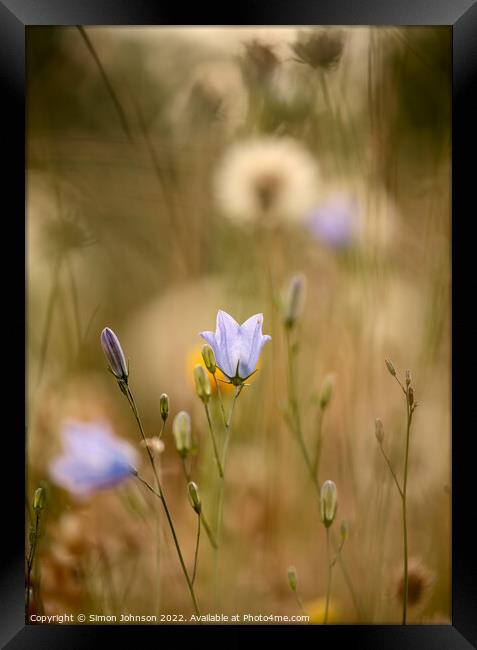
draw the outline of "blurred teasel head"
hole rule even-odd
[[[172,427],[177,451],[178,451],[180,455],[184,457],[188,454],[192,447],[191,420],[189,414],[185,411],[179,411],[174,418]]]
[[[209,372],[214,375],[216,371],[216,361],[214,353],[212,348],[209,344],[205,344],[202,348],[202,352],[201,350],[203,360],[206,367]]]
[[[284,302],[283,319],[284,324],[287,329],[292,329],[301,316],[303,310],[306,294],[306,276],[302,273],[297,273],[292,276],[289,282]]]
[[[195,482],[192,481],[188,483],[188,492],[191,505],[195,512],[200,515],[201,513],[201,501],[198,487]]]
[[[169,398],[167,394],[163,393],[160,397],[160,409],[161,417],[164,423],[166,421],[169,413]]]
[[[256,39],[244,43],[245,52],[241,60],[241,64],[242,74],[246,83],[255,84],[265,84],[269,83],[278,68],[280,62],[271,45],[263,43]]]
[[[109,365],[109,368],[119,382],[128,383],[128,368],[122,348],[118,338],[111,328],[105,327],[101,334],[101,345]]]
[[[199,398],[205,403],[209,401],[212,392],[209,378],[204,368],[201,364],[197,364],[194,369],[194,376],[196,392]]]
[[[345,36],[343,30],[329,29],[319,30],[303,31],[299,32],[297,39],[291,46],[299,62],[309,65],[314,69],[328,69],[337,65],[342,55],[345,41]]]
[[[330,527],[334,520],[337,508],[337,489],[335,484],[332,480],[327,480],[322,485],[320,493],[320,508],[321,520],[326,528]]]

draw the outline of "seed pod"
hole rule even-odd
[[[211,386],[209,378],[204,368],[201,364],[197,364],[194,369],[194,376],[196,392],[198,396],[204,403],[208,402],[211,396]]]
[[[335,374],[328,374],[325,378],[322,385],[320,397],[320,406],[323,411],[327,406],[328,406],[332,396],[335,383]]]
[[[386,366],[390,374],[394,377],[396,377],[396,371],[391,361],[387,359],[385,359]]]
[[[195,512],[200,515],[201,513],[201,501],[199,492],[198,487],[196,483],[192,481],[188,483],[188,491],[191,504]]]
[[[383,443],[384,437],[384,427],[382,422],[380,419],[376,419],[375,422],[375,432],[376,438],[379,444]]]
[[[284,306],[283,321],[286,328],[290,329],[295,325],[302,313],[306,294],[306,277],[301,273],[292,276],[290,280]]]
[[[191,420],[189,414],[185,411],[180,411],[175,417],[173,421],[173,433],[177,450],[181,456],[186,457],[192,447]]]
[[[297,588],[297,574],[296,570],[294,566],[290,566],[288,569],[288,582],[291,590],[295,592]]]
[[[327,529],[333,522],[336,514],[337,506],[337,491],[335,483],[330,480],[328,480],[323,483],[320,494],[320,508],[321,520]]]
[[[45,504],[46,494],[45,490],[42,486],[36,489],[34,495],[33,504],[33,508],[35,512],[41,511],[44,507]]]
[[[169,413],[169,398],[167,394],[163,393],[160,397],[160,409],[161,417],[164,422],[166,421]]]
[[[211,374],[215,374],[216,368],[216,362],[215,355],[212,348],[209,344],[205,344],[202,348],[202,356],[205,365],[207,369]]]

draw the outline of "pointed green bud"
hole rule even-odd
[[[167,420],[169,412],[169,398],[167,394],[163,393],[160,397],[160,409],[161,417],[164,422]]]
[[[375,432],[376,438],[379,444],[383,444],[382,443],[384,439],[384,427],[382,422],[380,419],[376,419],[375,422]]]
[[[196,483],[192,481],[188,483],[188,488],[189,498],[192,506],[195,512],[200,515],[201,513],[201,501],[199,492],[198,487]]]
[[[33,501],[33,508],[35,512],[41,511],[44,507],[45,504],[46,494],[44,487],[40,487],[35,490]]]
[[[189,414],[185,411],[181,411],[174,417],[172,429],[177,450],[181,456],[186,457],[192,446],[191,421]]]
[[[194,369],[194,376],[196,392],[198,396],[204,403],[208,402],[211,396],[211,386],[210,381],[205,369],[201,364],[197,364]]]
[[[391,361],[387,359],[385,359],[385,363],[388,370],[390,374],[394,377],[396,377],[396,371]]]
[[[342,543],[344,543],[348,536],[349,532],[349,526],[347,521],[343,520],[340,527],[340,531]]]
[[[326,409],[330,402],[332,396],[335,383],[335,374],[331,373],[325,376],[321,389],[320,398],[320,406],[322,410]]]
[[[205,365],[207,369],[211,374],[215,374],[216,368],[216,362],[215,355],[212,348],[209,344],[205,344],[202,348],[202,356]]]
[[[297,574],[296,570],[294,566],[290,566],[289,568],[288,566],[288,582],[291,590],[295,592],[297,588]]]
[[[335,483],[331,480],[327,480],[322,485],[320,493],[320,508],[321,520],[327,529],[333,522],[336,514],[337,506],[337,491]]]
[[[283,315],[283,320],[285,327],[289,329],[293,328],[300,317],[302,313],[306,295],[306,278],[304,274],[298,273],[291,277],[284,302]]]

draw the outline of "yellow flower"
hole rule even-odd
[[[326,603],[326,597],[320,597],[304,604],[305,613],[310,617],[309,624],[323,624],[325,615]],[[335,599],[330,598],[329,603],[327,624],[335,624],[339,622],[340,616],[340,607],[339,602]]]

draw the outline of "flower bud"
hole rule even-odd
[[[164,422],[166,421],[169,413],[169,398],[167,394],[163,393],[160,397],[160,409],[161,417]]]
[[[321,520],[327,529],[333,522],[336,514],[337,506],[337,491],[335,483],[333,481],[327,480],[322,484],[320,495],[320,508]]]
[[[320,406],[323,411],[328,405],[331,399],[333,392],[335,381],[335,374],[328,374],[324,379],[321,390],[320,397]]]
[[[286,328],[290,329],[294,326],[301,315],[303,309],[306,293],[306,278],[304,274],[300,273],[292,276],[289,283],[286,297],[284,303],[283,321]]]
[[[380,419],[376,419],[375,422],[375,432],[376,438],[379,444],[383,443],[384,437],[384,427],[382,422]]]
[[[189,414],[185,411],[179,411],[174,418],[172,427],[177,451],[179,452],[181,456],[186,457],[192,446],[191,421]]]
[[[207,369],[211,374],[215,374],[216,368],[216,362],[215,355],[212,348],[209,344],[205,344],[202,348],[202,356],[205,365]]]
[[[406,386],[409,387],[411,383],[411,375],[410,370],[406,370],[405,375]]]
[[[211,394],[211,386],[209,378],[204,368],[201,364],[197,364],[194,369],[194,376],[196,392],[199,398],[205,403],[209,401]]]
[[[288,582],[291,590],[295,592],[297,588],[297,574],[296,570],[294,566],[290,566],[288,569]]]
[[[42,486],[36,489],[34,495],[33,504],[33,508],[35,512],[41,511],[44,507],[45,504],[46,494],[45,490]]]
[[[188,483],[188,491],[191,504],[195,512],[200,515],[201,513],[201,503],[200,496],[197,484],[192,481]]]
[[[411,408],[414,404],[414,391],[412,386],[409,386],[408,389],[408,397],[409,405]]]
[[[386,366],[390,374],[394,377],[396,377],[396,371],[391,361],[387,359],[385,359]]]
[[[114,332],[109,327],[105,327],[102,332],[100,338],[102,348],[108,362],[111,371],[119,382],[123,382],[127,385],[128,377],[128,369],[125,357],[119,340]]]
[[[349,525],[347,521],[343,520],[340,527],[340,531],[342,543],[344,543],[348,536],[349,530]]]

